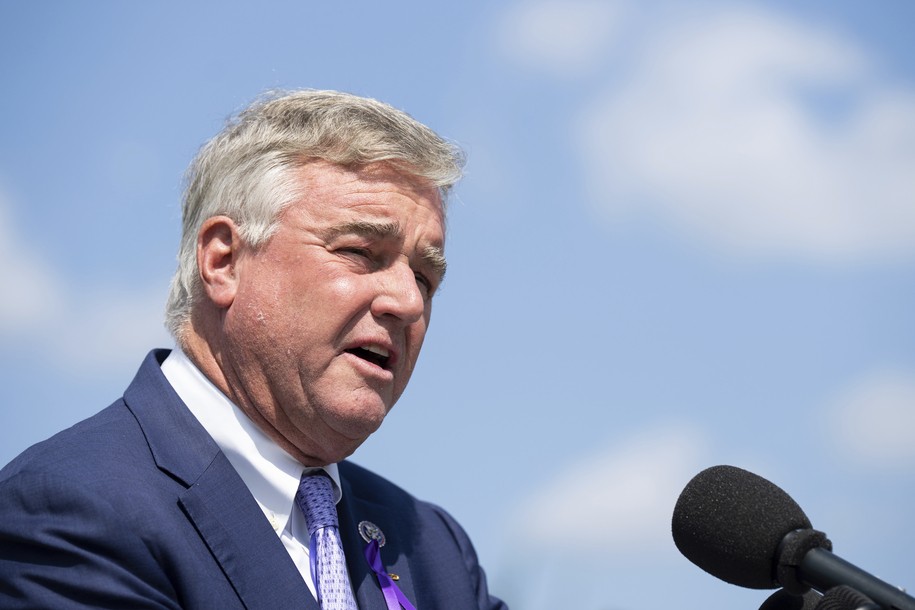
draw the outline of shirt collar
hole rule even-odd
[[[259,428],[193,364],[180,348],[175,348],[161,365],[161,370],[178,395],[220,448],[239,475],[276,531],[282,532],[287,526],[300,480],[305,471],[325,470],[332,481],[336,503],[343,497],[337,464],[331,464],[323,468],[307,468],[281,448]]]

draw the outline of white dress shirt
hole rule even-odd
[[[281,448],[263,432],[190,361],[180,348],[175,348],[162,364],[161,370],[178,395],[220,448],[252,494],[300,572],[312,593],[316,595],[309,562],[309,537],[303,513],[293,502],[303,472],[308,469]],[[331,479],[337,503],[341,499],[342,493],[337,465],[332,464],[324,468]]]

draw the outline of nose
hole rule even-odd
[[[372,314],[378,317],[394,317],[406,324],[411,324],[421,319],[425,312],[426,302],[425,294],[417,282],[414,271],[406,261],[398,261],[376,274],[379,282],[378,290],[371,307]]]

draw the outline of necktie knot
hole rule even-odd
[[[309,535],[313,535],[318,529],[329,527],[338,527],[338,521],[331,479],[326,474],[320,472],[312,474],[307,474],[302,477],[295,499],[305,517]]]

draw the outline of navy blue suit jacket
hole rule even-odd
[[[222,452],[175,393],[158,368],[168,351],[151,352],[122,398],[94,416],[25,451],[0,472],[0,608],[194,608],[235,609],[318,608],[308,588],[256,502]],[[418,610],[505,609],[504,603],[488,595],[486,581],[469,539],[457,523],[439,507],[419,501],[387,481],[352,463],[340,463],[343,500],[338,507],[341,533],[352,583],[361,610],[386,610],[383,594],[363,555],[364,542],[356,530],[363,519],[378,525],[387,538],[380,555],[386,571],[400,575],[397,584]]]

